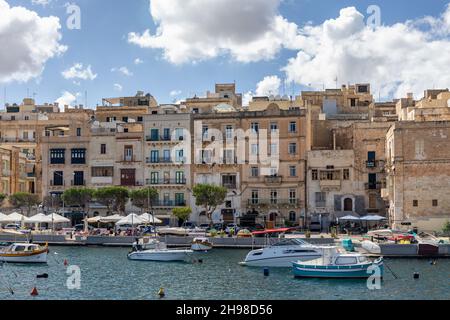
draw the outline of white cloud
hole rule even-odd
[[[33,0],[31,1],[33,5],[41,5],[45,7],[46,6],[49,4],[50,4],[51,0]]]
[[[114,90],[121,92],[123,90],[123,86],[119,84],[115,83],[117,84],[114,84]]]
[[[137,65],[144,63],[144,61],[142,59],[138,58],[137,57],[134,61],[134,64]]]
[[[283,69],[286,73],[288,81],[294,81],[300,84],[321,88],[323,84],[330,88],[336,86],[336,76],[339,83],[353,83],[370,82],[377,96],[379,92],[382,97],[402,97],[408,92],[413,92],[416,96],[421,97],[425,89],[433,87],[445,88],[449,86],[450,80],[450,6],[448,6],[444,14],[440,17],[433,17],[385,26],[381,26],[374,29],[365,26],[363,15],[353,7],[342,9],[338,18],[327,20],[323,24],[315,26],[308,25],[301,29],[301,36],[297,38],[296,45],[299,51],[296,57],[289,60],[287,66]]]
[[[146,30],[142,33],[132,32],[128,34],[128,42],[144,48],[162,49],[164,53],[164,58],[174,64],[199,61],[214,58],[221,55],[228,54],[238,61],[243,62],[249,62],[272,59],[283,47],[291,48],[296,41],[298,33],[297,25],[289,22],[278,13],[278,6],[282,0],[254,0],[250,1],[232,0],[171,0],[150,0],[150,12],[154,21],[158,26],[155,34],[151,34],[150,30]]]
[[[281,81],[281,79],[277,76],[267,76],[261,81],[257,84],[256,95],[259,96],[278,95],[280,91]]]
[[[73,94],[67,91],[63,91],[62,94],[63,95],[56,100],[56,101],[59,105],[61,111],[64,111],[64,106],[72,106],[77,101],[77,97],[80,96],[80,93]]]
[[[170,96],[173,97],[179,96],[182,92],[183,91],[177,90],[173,90],[170,92]]]
[[[89,80],[93,80],[97,78],[97,74],[93,74],[91,65],[88,65],[85,69],[82,63],[75,63],[73,66],[66,70],[62,72],[62,76],[66,79],[74,79]]]
[[[62,37],[59,31],[61,28],[59,18],[53,16],[49,17],[41,17],[35,12],[22,7],[11,7],[5,0],[0,0],[0,37],[1,41],[0,60],[0,82],[5,82],[18,81],[25,82],[33,78],[40,76],[48,60],[65,52],[68,48],[59,43]]]
[[[127,76],[133,76],[133,73],[126,67],[122,67],[118,68],[113,68],[112,67],[111,72],[119,72],[124,75]]]
[[[273,75],[271,76],[267,76],[257,84],[255,92],[249,91],[243,94],[243,105],[247,107],[254,96],[263,96],[278,95],[280,91],[281,83],[281,79],[277,76]]]

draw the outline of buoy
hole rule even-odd
[[[419,279],[420,278],[420,274],[416,272],[416,274],[415,272],[413,276],[414,278],[415,279]]]
[[[45,279],[49,278],[49,275],[45,273],[44,274],[38,275],[37,276],[38,279]]]
[[[202,261],[204,260],[200,259],[199,258],[198,263],[202,264],[204,262]]]
[[[165,293],[164,288],[160,288],[158,294],[158,295],[161,299],[165,297]]]
[[[31,296],[38,296],[39,295],[38,291],[36,287],[35,286],[31,292]]]
[[[68,266],[68,262],[66,258],[64,261],[64,266]]]
[[[264,276],[268,277],[270,273],[269,268],[264,268],[263,273],[264,271]]]

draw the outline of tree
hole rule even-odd
[[[14,207],[22,210],[22,208],[26,207],[27,209],[27,215],[29,216],[31,212],[32,208],[40,203],[39,198],[37,195],[24,192],[19,192],[10,196],[9,199],[11,203]]]
[[[450,235],[450,221],[447,221],[445,225],[444,224],[443,233],[446,235]]]
[[[92,200],[94,196],[95,190],[88,188],[72,188],[67,190],[66,190],[62,196],[64,203],[69,206],[78,207],[82,210],[89,216],[89,205]]]
[[[2,206],[4,201],[7,197],[8,196],[2,193],[0,193],[0,207]]]
[[[152,210],[153,206],[157,200],[159,195],[158,191],[154,188],[150,187],[149,188],[145,188],[131,191],[130,194],[130,199],[133,205],[141,209],[142,212],[146,207],[150,212]]]
[[[198,184],[193,189],[193,194],[196,199],[196,205],[201,206],[205,208],[208,219],[212,222],[212,215],[218,206],[223,204],[227,195],[228,190],[226,188],[218,186],[206,184]]]
[[[97,190],[94,195],[94,198],[100,203],[108,207],[108,211],[112,211],[122,213],[125,211],[125,206],[129,199],[129,192],[127,188],[123,187],[106,187]]]
[[[173,211],[173,215],[178,218],[182,225],[190,216],[192,212],[192,209],[189,207],[183,207],[179,208],[174,208]]]

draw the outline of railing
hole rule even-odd
[[[53,165],[64,165],[65,163],[65,158],[51,158],[50,160],[50,164]]]
[[[122,162],[136,162],[136,156],[134,155],[132,156],[124,156],[122,160]]]
[[[54,180],[50,180],[50,186],[53,187],[64,187],[65,185],[65,181],[60,182],[56,183],[55,182]]]
[[[184,177],[183,179],[147,179],[146,182],[147,185],[186,185],[187,181]]]
[[[235,183],[223,183],[222,186],[228,189],[233,190],[237,189],[237,184]]]
[[[186,163],[186,158],[184,157],[178,159],[166,158],[159,158],[147,157],[146,159],[146,163],[149,164],[178,164]]]
[[[86,180],[80,181],[76,181],[72,180],[71,182],[71,186],[86,186]]]
[[[249,199],[248,202],[248,206],[268,206],[287,205],[291,206],[300,207],[302,203],[300,199]]]
[[[186,205],[186,201],[182,201],[166,200],[157,200],[152,202],[152,206],[155,207],[185,207]]]
[[[281,176],[265,176],[264,179],[265,183],[270,184],[281,184],[283,180],[283,177]]]

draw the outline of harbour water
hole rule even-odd
[[[160,287],[165,289],[166,299],[173,300],[205,299],[210,300],[235,300],[250,299],[267,300],[290,299],[307,300],[311,299],[328,300],[339,300],[343,299],[362,300],[450,299],[450,260],[444,259],[438,260],[436,265],[432,265],[428,259],[421,260],[389,259],[385,262],[398,278],[396,278],[387,270],[380,290],[368,290],[365,280],[345,280],[295,279],[289,269],[271,269],[269,277],[265,277],[261,268],[246,268],[237,264],[245,258],[247,250],[224,250],[216,249],[196,257],[202,259],[204,263],[165,263],[128,261],[126,256],[129,250],[125,248],[69,247],[52,247],[48,265],[20,265],[4,264],[0,269],[0,300],[46,299],[59,300],[102,300],[106,299],[135,300],[145,300],[158,299],[157,294]],[[69,290],[67,286],[68,274],[63,260],[67,260],[69,266],[79,266],[81,273],[81,288]],[[30,293],[34,285],[39,290],[39,296],[31,298]],[[36,279],[37,275],[46,273],[50,275],[48,279]],[[412,279],[415,272],[421,274],[418,280]],[[9,287],[15,292],[12,296]]]

